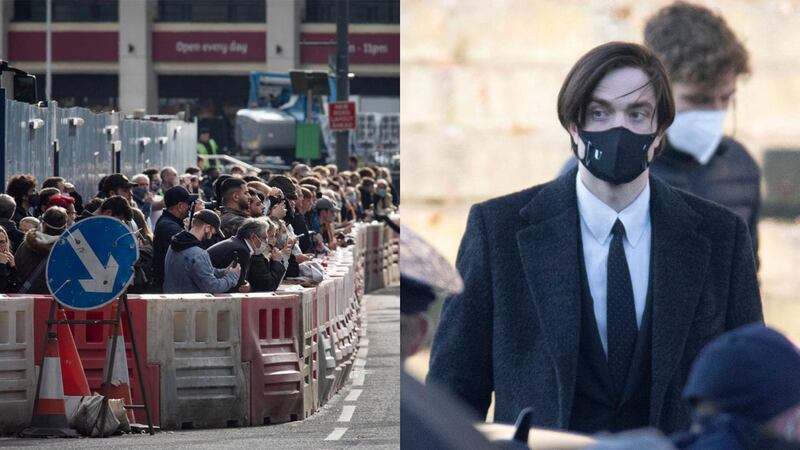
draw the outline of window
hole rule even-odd
[[[400,20],[400,0],[350,0],[350,23],[376,23],[399,24]],[[331,23],[336,22],[336,0],[306,0],[306,5],[305,22],[318,23]]]
[[[118,0],[52,0],[52,22],[118,22]],[[46,22],[46,0],[14,0],[14,21],[23,22]]]
[[[265,0],[158,0],[158,13],[156,21],[165,22],[236,23],[261,23],[266,22]]]

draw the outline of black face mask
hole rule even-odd
[[[143,201],[147,193],[147,188],[145,187],[136,187],[132,189],[132,194],[134,198],[140,201]]]
[[[40,197],[38,193],[36,193],[29,195],[28,200],[28,201],[31,207],[35,208],[39,206],[40,202]]]
[[[579,131],[579,135],[585,146],[586,152],[581,162],[595,177],[615,185],[627,183],[638,177],[649,166],[648,157],[648,150],[655,138],[656,134],[637,134],[624,127],[618,127],[598,132]],[[577,152],[577,144],[573,143],[573,151]]]

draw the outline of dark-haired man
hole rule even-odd
[[[189,216],[190,210],[197,201],[198,197],[197,194],[191,194],[182,186],[174,186],[165,192],[164,201],[166,209],[158,220],[154,230],[154,247],[153,266],[155,286],[160,290],[164,279],[164,261],[173,236],[184,230],[183,219]]]
[[[132,199],[132,188],[137,187],[137,184],[132,182],[124,175],[120,173],[115,173],[107,176],[105,179],[102,186],[102,192],[105,193],[107,198],[114,196],[121,196],[130,202]]]
[[[6,193],[14,198],[16,206],[12,219],[18,227],[21,219],[25,217],[30,217],[31,208],[37,208],[40,203],[39,195],[36,191],[37,180],[33,175],[27,174],[19,174],[12,177],[9,181],[6,188]]]
[[[485,413],[495,391],[497,421],[512,421],[523,408],[533,406],[534,425],[586,432],[615,431],[652,425],[669,432],[688,427],[689,415],[680,395],[690,364],[701,348],[715,336],[743,324],[763,320],[750,238],[745,221],[727,209],[672,188],[650,175],[648,169],[674,116],[674,105],[666,71],[653,52],[640,45],[614,42],[592,49],[577,62],[566,77],[558,97],[558,119],[569,135],[579,166],[554,181],[472,206],[457,263],[465,284],[464,292],[446,301],[432,351],[429,378],[447,386],[481,413]]]
[[[222,201],[220,210],[222,214],[221,217],[221,230],[225,237],[235,236],[243,221],[249,217],[246,211],[250,205],[250,195],[247,187],[247,183],[242,179],[233,177],[224,181],[220,190],[221,197]]]
[[[104,200],[99,209],[98,214],[112,217],[126,224],[133,220],[133,213],[129,201],[125,198],[119,195],[115,195]]]

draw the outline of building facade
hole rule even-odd
[[[247,103],[249,84],[248,73],[254,70],[283,72],[292,69],[328,70],[328,53],[334,53],[336,0],[52,0],[52,97],[63,106],[83,106],[98,110],[116,109],[127,113],[142,109],[151,114],[189,110],[190,115],[230,117]],[[350,71],[356,75],[351,81],[351,95],[399,97],[399,63],[400,57],[399,0],[350,0]],[[37,75],[40,98],[44,97],[46,0],[3,0],[0,10],[0,58],[10,61],[15,66]]]

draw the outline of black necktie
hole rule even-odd
[[[613,236],[609,251],[607,269],[607,322],[608,364],[615,387],[618,393],[622,393],[635,348],[638,331],[631,279],[623,246],[623,238],[625,234],[625,228],[621,221],[617,219],[612,230]]]

